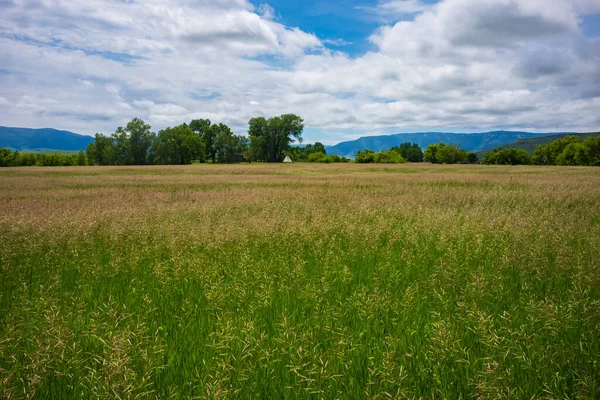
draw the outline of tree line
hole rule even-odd
[[[392,164],[410,162],[428,162],[438,164],[474,163],[478,161],[478,156],[474,153],[470,153],[462,149],[458,146],[442,143],[430,144],[424,152],[418,144],[407,142],[386,151],[382,151],[377,153],[371,150],[358,151],[355,157],[355,162],[360,163],[388,163]]]
[[[230,163],[244,160],[249,146],[247,137],[235,135],[227,125],[221,123],[213,124],[208,119],[199,119],[173,127],[168,127],[156,133],[151,131],[151,126],[140,119],[134,118],[124,127],[118,127],[112,135],[108,136],[99,133],[95,135],[95,141],[88,146],[86,152],[88,165],[181,165],[190,164],[195,161],[202,163],[208,161]]]
[[[498,149],[484,155],[482,161],[486,164],[511,165],[548,165],[581,166],[600,166],[600,136],[590,137],[581,142],[580,136],[570,135],[544,145],[537,146],[534,150],[533,155],[522,149],[510,148],[512,149]]]
[[[87,159],[85,154],[82,150],[78,153],[68,155],[55,153],[56,154],[12,151],[6,148],[0,148],[0,167],[36,166],[83,166],[87,165]]]
[[[600,166],[600,136],[590,137],[581,142],[580,136],[570,135],[547,144],[537,146],[531,156],[526,150],[518,148],[498,149],[485,154],[481,160],[482,164],[515,165],[545,165]],[[479,158],[476,153],[465,151],[458,146],[443,143],[431,144],[423,152],[417,144],[411,143],[405,143],[389,150],[376,153],[371,150],[358,151],[355,157],[355,163],[384,163],[427,162],[436,164],[479,163]]]
[[[269,118],[260,117],[250,119],[249,123],[248,136],[235,135],[229,127],[222,123],[212,123],[207,119],[199,119],[171,128],[163,129],[156,134],[152,133],[150,125],[137,118],[129,122],[124,128],[120,126],[111,137],[96,133],[95,142],[89,145],[86,152],[89,165],[173,165],[210,162],[214,163],[263,162],[281,162],[288,156],[294,161],[331,162],[342,162],[342,157],[326,156],[325,148],[320,142],[302,147],[293,145],[295,142],[302,143],[302,134],[304,127],[303,119],[293,113]]]
[[[286,156],[296,162],[345,163],[352,161],[347,158],[336,155],[328,155],[325,146],[319,142],[302,146],[303,119],[293,114],[286,114],[270,118],[252,118],[249,122],[248,137],[234,134],[228,126],[222,123],[212,123],[207,119],[199,119],[152,133],[150,125],[135,117],[124,127],[118,127],[112,135],[96,134],[94,142],[87,146],[86,151],[68,155],[12,151],[8,149],[0,149],[0,167],[21,166],[73,166],[96,165],[183,165],[195,162],[232,163],[257,161],[262,162],[281,162]],[[485,164],[518,165],[573,165],[600,166],[600,136],[587,138],[583,143],[578,136],[567,136],[547,144],[536,147],[532,155],[520,148],[497,149],[484,155],[481,161]],[[429,145],[424,152],[418,144],[406,142],[385,151],[377,152],[367,149],[357,152],[354,159],[355,163],[382,163],[397,164],[409,162],[428,162],[436,164],[479,163],[477,154],[468,152],[455,145],[440,143]],[[296,141],[301,145],[294,145]]]

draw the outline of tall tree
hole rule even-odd
[[[424,161],[426,161],[434,164],[439,163],[438,158],[438,151],[440,147],[445,146],[444,142],[437,144],[432,144],[427,147],[424,153]]]
[[[571,144],[576,144],[580,143],[580,139],[578,136],[571,135],[558,139],[550,143],[536,147],[533,153],[532,163],[538,165],[556,165],[558,157],[565,149],[565,148]]]
[[[127,136],[129,155],[126,163],[130,163],[136,165],[140,165],[147,164],[151,143],[152,145],[152,139],[151,126],[140,119],[135,118],[126,125],[124,130]]]
[[[257,161],[269,161],[269,147],[271,143],[268,132],[268,120],[263,117],[258,117],[250,119],[248,133],[250,137],[250,153],[253,159]]]
[[[494,151],[486,153],[483,157],[482,162],[485,164],[512,165],[529,165],[531,162],[531,157],[527,151],[523,149],[511,148],[509,149],[498,149]]]
[[[466,161],[468,157],[468,152],[455,145],[447,145],[444,143],[440,143],[436,144],[430,144],[424,153],[424,160],[436,164],[454,164]]]
[[[590,137],[585,140],[577,150],[575,157],[575,159],[579,165],[600,166],[600,135],[595,137]]]
[[[118,127],[112,135],[113,143],[113,147],[108,149],[112,153],[110,158],[112,159],[114,165],[128,165],[133,164],[130,147],[130,142],[129,137],[126,130],[122,127]]]
[[[88,147],[87,151],[88,157],[88,163],[96,165],[111,165],[115,164],[115,145],[112,138],[96,132],[95,141],[92,146]],[[89,161],[91,157],[93,161]]]
[[[213,125],[217,134],[214,139],[214,146],[218,161],[228,163],[239,162],[242,160],[247,149],[247,141],[246,137],[234,135],[230,128],[226,125],[220,124],[218,125]]]
[[[77,165],[80,166],[84,166],[87,164],[86,160],[86,156],[84,152],[80,150],[77,156]]]
[[[391,149],[399,152],[404,159],[409,162],[423,162],[424,156],[423,152],[420,146],[415,143],[406,142],[398,146]]]
[[[97,146],[95,142],[93,142],[88,145],[86,149],[86,156],[88,165],[98,165]]]
[[[290,149],[291,145],[294,141],[302,142],[302,134],[304,126],[302,117],[292,114],[285,114],[280,116],[267,119],[262,117],[256,118],[252,118],[249,122],[249,134],[251,142],[251,153],[259,155],[259,161],[279,162],[283,160],[284,152]]]
[[[205,149],[206,159],[210,158],[214,164],[215,163],[217,154],[214,141],[217,135],[220,128],[218,126],[212,125],[210,119],[197,119],[190,122],[189,126],[196,134],[200,136],[205,145]]]
[[[169,164],[180,165],[191,164],[193,160],[205,161],[205,146],[199,135],[195,134],[193,130],[186,124],[182,124],[173,128],[167,128],[160,131],[156,139],[154,147],[154,153],[155,163],[162,164]]]

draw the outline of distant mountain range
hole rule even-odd
[[[550,133],[538,133],[507,131],[493,131],[492,132],[463,134],[436,132],[416,133],[404,133],[391,135],[363,137],[353,141],[343,142],[333,146],[326,146],[327,153],[348,157],[354,157],[357,151],[361,150],[368,149],[378,152],[388,150],[393,147],[405,142],[417,143],[423,150],[431,144],[442,142],[448,144],[458,145],[462,148],[469,151],[480,151],[495,148],[520,139],[533,138],[539,138],[551,135],[557,135]]]
[[[72,132],[52,129],[49,128],[39,129],[4,127],[0,126],[0,148],[9,148],[21,151],[48,151],[52,150],[69,151],[74,151],[85,150],[88,144],[94,142],[94,137],[77,134]]]

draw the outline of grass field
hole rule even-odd
[[[0,170],[0,398],[278,398],[595,399],[600,397],[600,169],[555,167],[312,165],[253,165],[173,167],[113,167],[19,168]]]

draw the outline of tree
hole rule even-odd
[[[426,161],[432,163],[439,163],[438,161],[437,154],[440,146],[444,146],[443,142],[438,144],[432,144],[428,146],[424,153],[424,161]]]
[[[367,149],[363,150],[365,151],[358,151],[355,157],[355,162],[358,163],[374,163],[375,161],[375,155],[374,151]]]
[[[415,143],[406,142],[398,146],[392,148],[391,150],[397,151],[406,161],[411,162],[423,162],[424,158],[423,152],[420,146]]]
[[[100,133],[96,133],[95,137],[95,141],[92,148],[88,147],[89,150],[88,157],[93,157],[93,161],[89,164],[102,165],[111,165],[115,164],[115,144],[112,137],[108,137]]]
[[[88,165],[94,165],[98,164],[97,144],[95,143],[91,143],[87,146],[86,151],[86,156]]]
[[[438,161],[443,164],[454,164],[461,163],[466,161],[468,157],[468,153],[464,150],[460,149],[460,147],[452,145],[441,146],[438,150],[437,157]]]
[[[87,147],[86,154],[89,165],[142,165],[151,163],[151,151],[155,136],[150,130],[150,126],[140,119],[134,118],[124,127],[118,127],[113,134],[109,137],[99,133],[95,134],[95,142]]]
[[[205,157],[202,159],[211,159],[214,164],[216,161],[216,155],[217,155],[214,143],[215,138],[218,133],[218,128],[213,128],[209,119],[197,119],[190,122],[189,127],[201,138],[205,145]]]
[[[23,166],[35,166],[37,162],[37,156],[35,153],[29,152],[25,152],[27,153],[21,153],[20,160],[20,165]]]
[[[472,152],[468,154],[467,161],[472,164],[477,163],[479,160],[479,158],[477,154],[473,152]]]
[[[573,166],[578,165],[576,158],[577,154],[582,146],[582,144],[578,142],[574,142],[568,144],[556,158],[556,164],[558,165],[569,166],[567,165]]]
[[[464,150],[460,149],[460,147],[453,145],[447,145],[443,143],[436,144],[432,144],[425,150],[424,155],[424,160],[432,163],[439,164],[453,164],[460,163],[466,161],[468,157],[468,153]]]
[[[14,160],[14,154],[10,149],[4,148],[0,148],[0,167],[8,167],[13,166]]]
[[[127,156],[126,164],[141,165],[147,164],[148,162],[149,151],[153,140],[153,136],[150,130],[152,127],[140,119],[134,117],[126,126],[124,130],[126,134],[126,140],[129,152]],[[123,128],[119,127],[117,131],[118,132]]]
[[[266,138],[262,136],[255,136],[250,138],[250,145],[248,150],[248,154],[251,160],[258,161],[264,161],[268,158],[265,153],[266,143]]]
[[[531,162],[531,157],[528,152],[523,149],[509,148],[511,149],[498,149],[494,151],[487,153],[483,156],[482,162],[486,164],[507,165],[529,165]]]
[[[234,135],[229,127],[223,124],[213,125],[218,133],[217,134],[214,139],[214,144],[215,152],[220,163],[221,162],[230,163],[239,162],[243,160],[245,152],[246,153],[248,146],[246,137]]]
[[[532,163],[538,165],[556,165],[558,157],[565,149],[569,144],[576,143],[580,143],[580,139],[578,136],[570,135],[563,138],[558,139],[550,143],[536,147],[533,153]]]
[[[327,155],[327,153],[325,147],[322,143],[318,142],[313,143],[315,144],[309,144],[304,147],[304,150],[306,154],[316,153],[319,152],[324,154]]]
[[[292,147],[289,152],[292,156],[292,159],[303,161],[307,161],[311,154],[318,153],[325,155],[327,154],[325,147],[322,143],[318,142],[312,144],[308,144],[303,147]]]
[[[113,144],[112,148],[108,148],[110,156],[109,158],[112,159],[113,165],[124,165],[133,164],[130,156],[131,152],[130,151],[129,144],[130,144],[128,135],[126,131],[123,127],[118,127],[116,131],[112,134]]]
[[[585,140],[577,150],[575,155],[575,159],[578,165],[596,166],[600,166],[600,135],[595,137],[590,137]]]
[[[309,154],[308,157],[307,161],[310,162],[322,162],[323,159],[327,158],[327,155],[323,152],[313,152]]]
[[[274,117],[267,119],[263,117],[253,118],[249,121],[250,152],[258,161],[279,162],[283,160],[284,152],[290,150],[291,144],[295,141],[302,142],[302,134],[304,126],[302,118],[293,114],[285,114],[278,117]]]
[[[205,161],[205,146],[201,138],[186,124],[182,124],[173,128],[167,128],[160,131],[156,139],[154,147],[154,162],[160,164],[165,164],[180,165],[191,164],[193,160]]]
[[[87,164],[86,160],[86,156],[84,152],[80,150],[78,154],[77,155],[77,165],[80,166],[84,166]]]
[[[399,163],[405,163],[406,161],[398,151],[392,150],[387,151],[383,151],[375,154],[374,159],[374,163],[390,163],[394,164]]]

